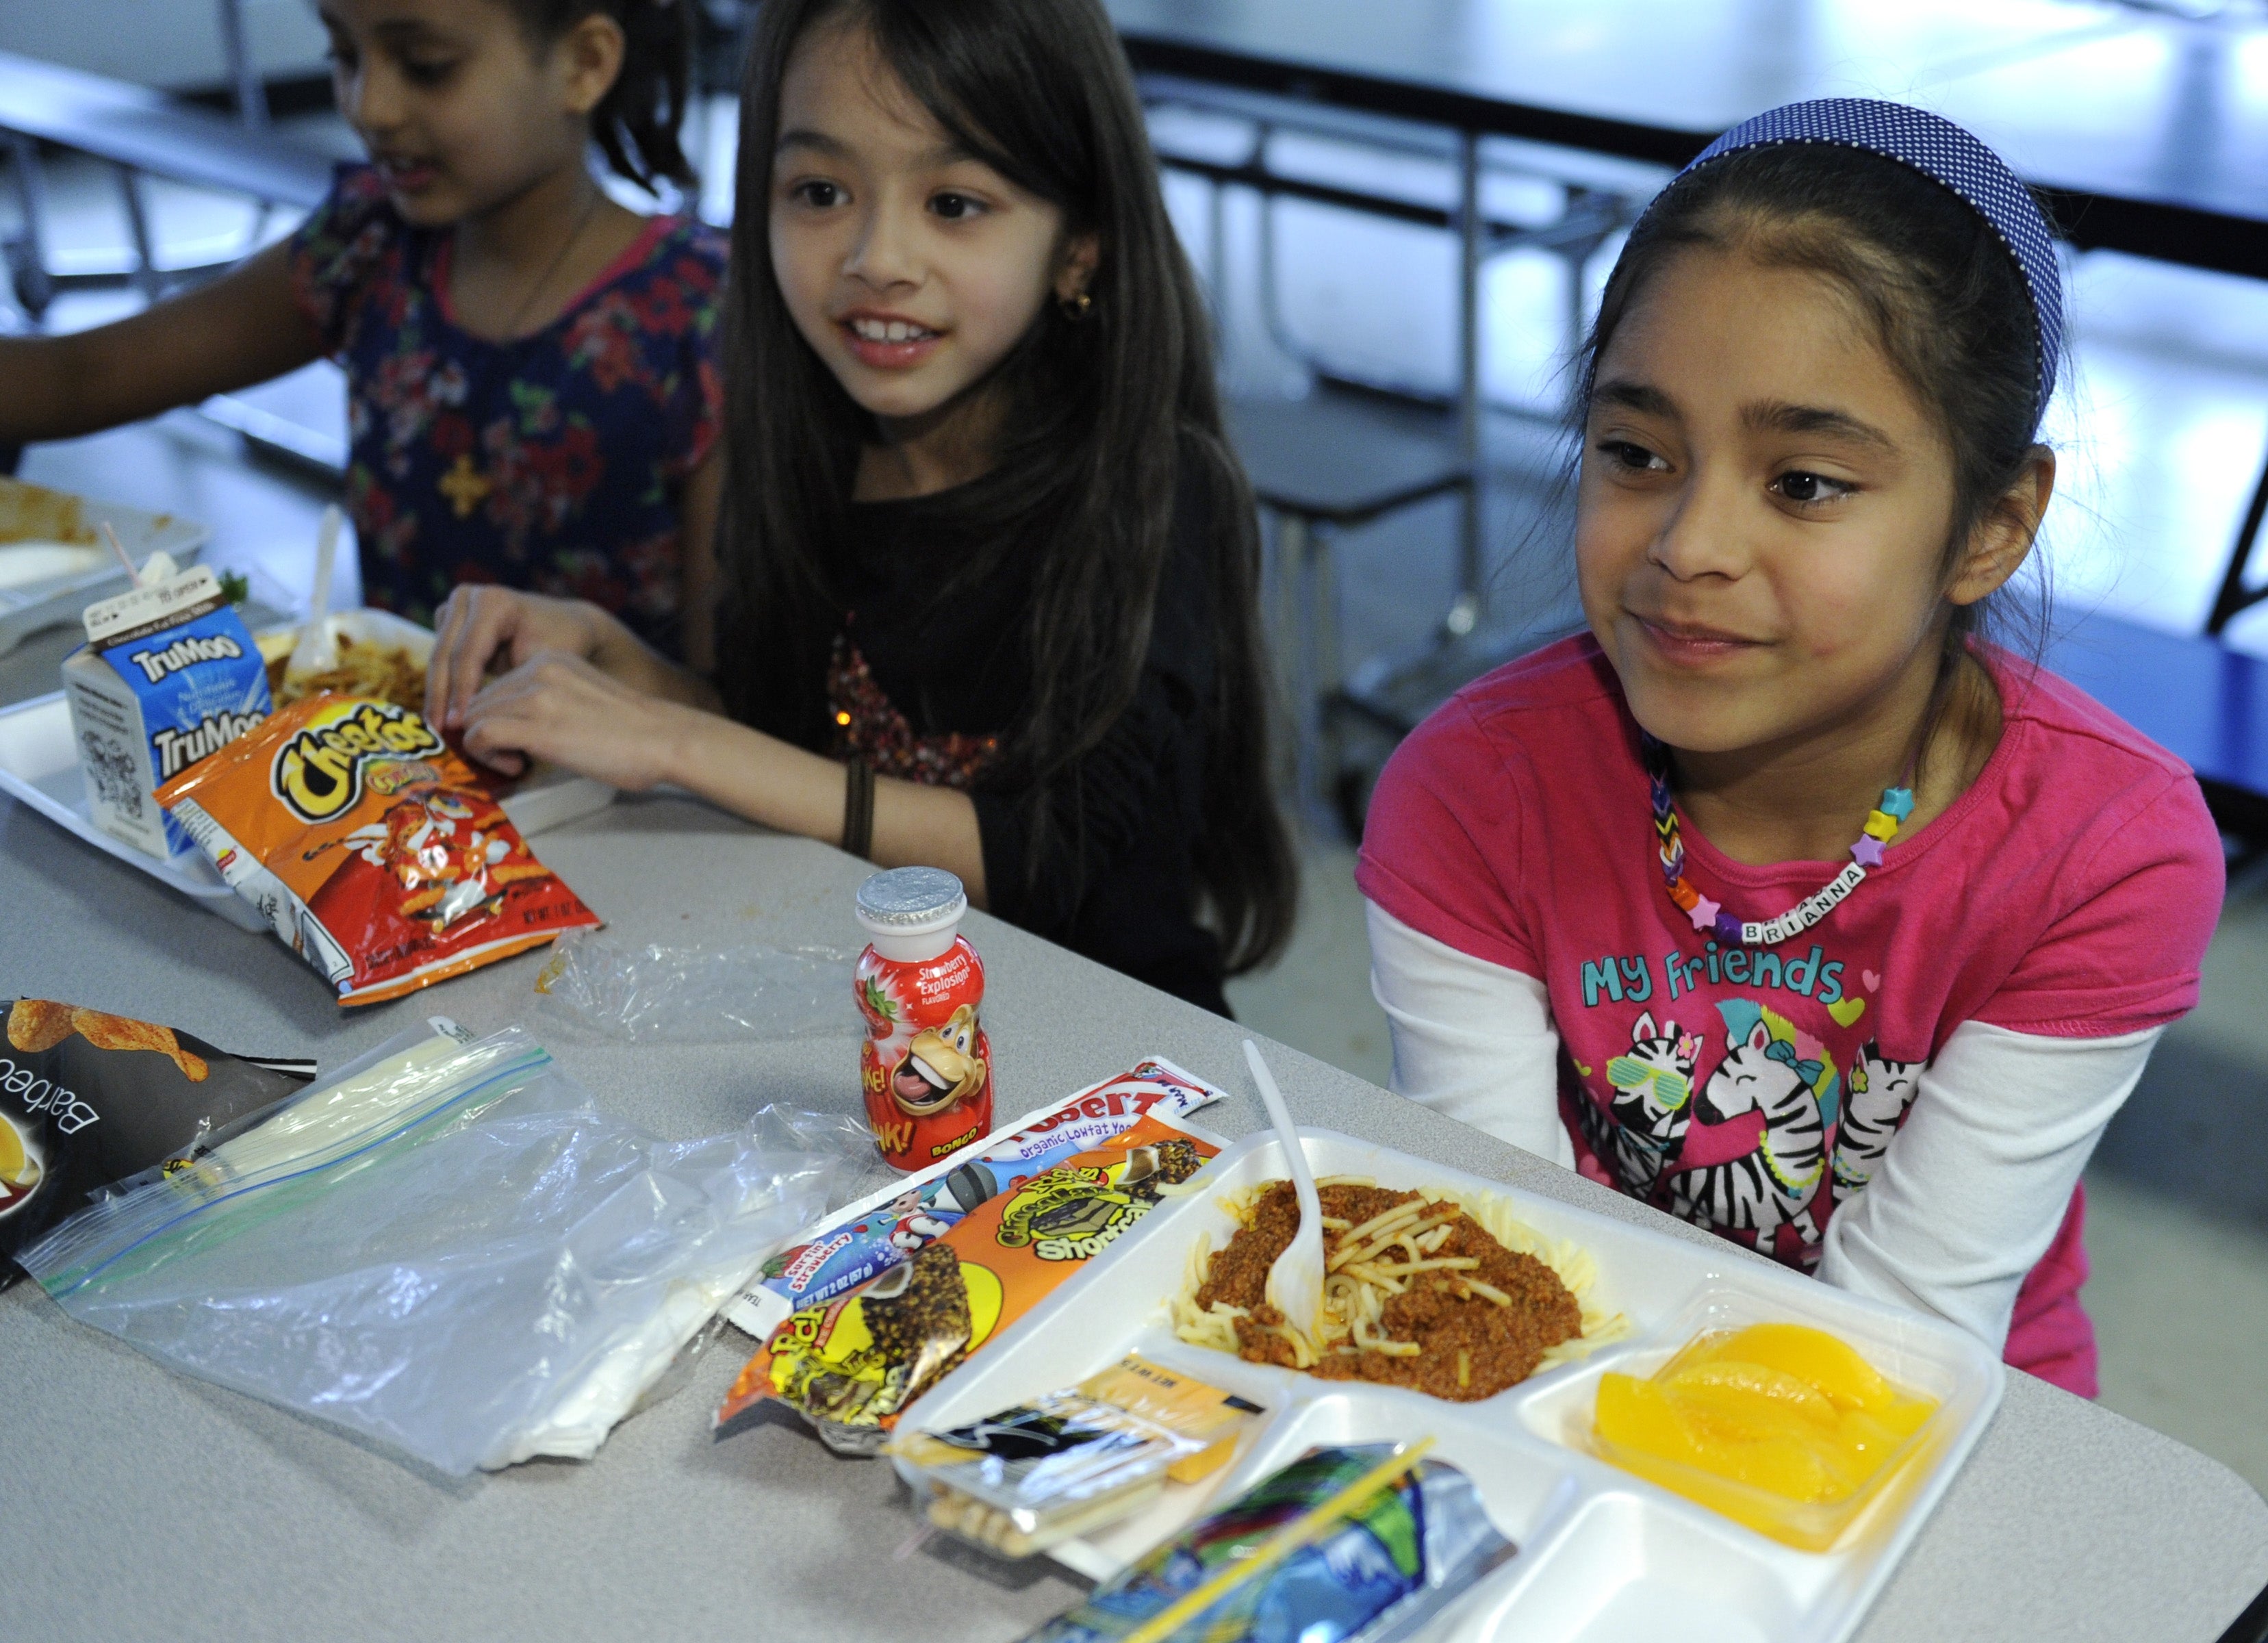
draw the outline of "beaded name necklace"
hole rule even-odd
[[[1641,733],[1664,882],[1672,901],[1688,916],[1696,930],[1709,933],[1726,945],[1775,946],[1819,924],[1859,885],[1869,868],[1881,866],[1884,851],[1915,804],[1910,785],[1885,788],[1879,807],[1869,813],[1861,836],[1849,848],[1852,861],[1817,891],[1779,917],[1763,923],[1741,920],[1695,889],[1683,876],[1685,851],[1670,785],[1670,754],[1665,743]]]

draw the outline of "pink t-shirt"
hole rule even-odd
[[[1984,652],[2003,695],[2005,733],[1976,783],[1935,821],[1898,844],[1824,922],[1772,949],[1728,949],[1695,928],[1664,890],[1638,731],[1612,668],[1587,634],[1511,663],[1463,689],[1403,743],[1381,777],[1369,813],[1357,880],[1366,897],[1406,925],[1466,954],[1543,981],[1561,1040],[1560,1106],[1582,1173],[1807,1270],[1836,1205],[1863,1187],[1911,1104],[1918,1072],[1964,1021],[2058,1037],[2110,1036],[2163,1025],[2190,1010],[2220,904],[2223,867],[2218,834],[2187,767],[2066,682],[1996,652]],[[2087,1395],[2094,1392],[2093,1336],[2076,1294],[2086,1273],[2079,1197],[2019,1295],[2006,1359]],[[1815,892],[1846,863],[1735,864],[1686,825],[1687,880],[1742,919],[1767,920]]]

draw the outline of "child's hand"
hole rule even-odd
[[[641,791],[674,777],[674,750],[682,743],[688,721],[709,718],[695,709],[646,695],[611,677],[579,656],[541,651],[475,695],[462,715],[463,746],[474,757],[508,775],[520,775],[531,761],[548,761],[624,790]]]
[[[597,655],[605,641],[607,617],[590,604],[488,586],[458,586],[437,612],[437,638],[427,672],[426,718],[445,734],[462,729],[488,669],[500,658],[507,667],[519,668],[541,652],[554,652],[585,660]]]

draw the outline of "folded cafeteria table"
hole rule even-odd
[[[884,1465],[835,1458],[790,1420],[757,1421],[715,1439],[708,1422],[747,1344],[728,1335],[677,1396],[626,1422],[591,1463],[538,1462],[463,1482],[423,1474],[314,1424],[161,1368],[19,1285],[0,1297],[6,1469],[0,1501],[0,1635],[45,1639],[535,1639],[731,1637],[854,1643],[1005,1643],[1072,1602],[1079,1588],[1049,1571],[1012,1588],[928,1550],[892,1560],[916,1527]],[[342,1014],[318,980],[273,939],[233,929],[0,798],[0,996],[51,996],[177,1025],[231,1050],[320,1056],[327,1068],[438,1011],[480,1032],[526,1020],[604,1108],[675,1138],[728,1130],[767,1101],[849,1109],[857,1101],[850,1042],[626,1048],[553,1025],[533,1012],[537,954],[384,1006]],[[2268,1504],[2227,1469],[2167,1439],[2019,1374],[1985,1437],[1859,1634],[1867,1643],[1958,1638],[2215,1639],[2268,1580]],[[864,866],[826,846],[768,835],[684,799],[635,799],[540,841],[541,852],[623,936],[660,943],[851,942],[850,900]],[[1266,1124],[1241,1071],[1238,1028],[978,914],[970,932],[989,968],[987,1015],[1005,1113],[1025,1109],[1159,1052],[1237,1093],[1203,1121],[1233,1136]],[[1754,1258],[1476,1131],[1294,1053],[1271,1053],[1298,1117],[1699,1241],[1726,1263]]]

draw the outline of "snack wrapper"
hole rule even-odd
[[[951,1432],[900,1433],[885,1447],[927,1499],[925,1514],[936,1526],[993,1552],[1018,1559],[1122,1518],[1147,1505],[1170,1482],[1193,1483],[1212,1474],[1233,1458],[1239,1437],[1260,1406],[1134,1354],[1071,1389],[1050,1393]]]
[[[1119,1134],[1148,1114],[1172,1124],[1220,1098],[1222,1094],[1167,1061],[1152,1058],[1049,1107],[1027,1113],[968,1148],[829,1217],[803,1241],[768,1260],[761,1280],[739,1294],[726,1309],[727,1320],[761,1339],[768,1337],[792,1312],[826,1301],[897,1266],[952,1228],[976,1206]]]
[[[766,1398],[775,1398],[806,1418],[829,1448],[843,1454],[875,1454],[903,1411],[954,1367],[1077,1274],[1217,1154],[1218,1147],[1148,1116],[1100,1146],[1080,1153],[984,1202],[909,1260],[847,1295],[790,1315],[743,1368],[716,1418],[722,1425]]]
[[[1469,1479],[1452,1464],[1424,1458],[1308,1544],[1233,1586],[1174,1630],[1175,1638],[1202,1638],[1208,1643],[1382,1643],[1415,1635],[1449,1602],[1512,1557],[1518,1549],[1495,1529]],[[1028,1635],[1024,1643],[1116,1643],[1236,1563],[1254,1558],[1275,1537],[1292,1530],[1395,1452],[1392,1444],[1318,1448],[1149,1553],[1071,1610]]]
[[[261,910],[278,936],[331,984],[345,1006],[389,999],[600,922],[534,857],[480,777],[414,711],[373,698],[323,693],[291,704],[157,793],[234,890]]]
[[[90,1192],[154,1169],[172,1170],[192,1160],[224,1131],[298,1093],[316,1071],[313,1060],[253,1058],[232,1055],[173,1028],[51,1000],[23,998],[5,1002],[5,1044],[0,1044],[0,1287],[14,1276],[11,1258],[63,1218],[83,1207]]]

